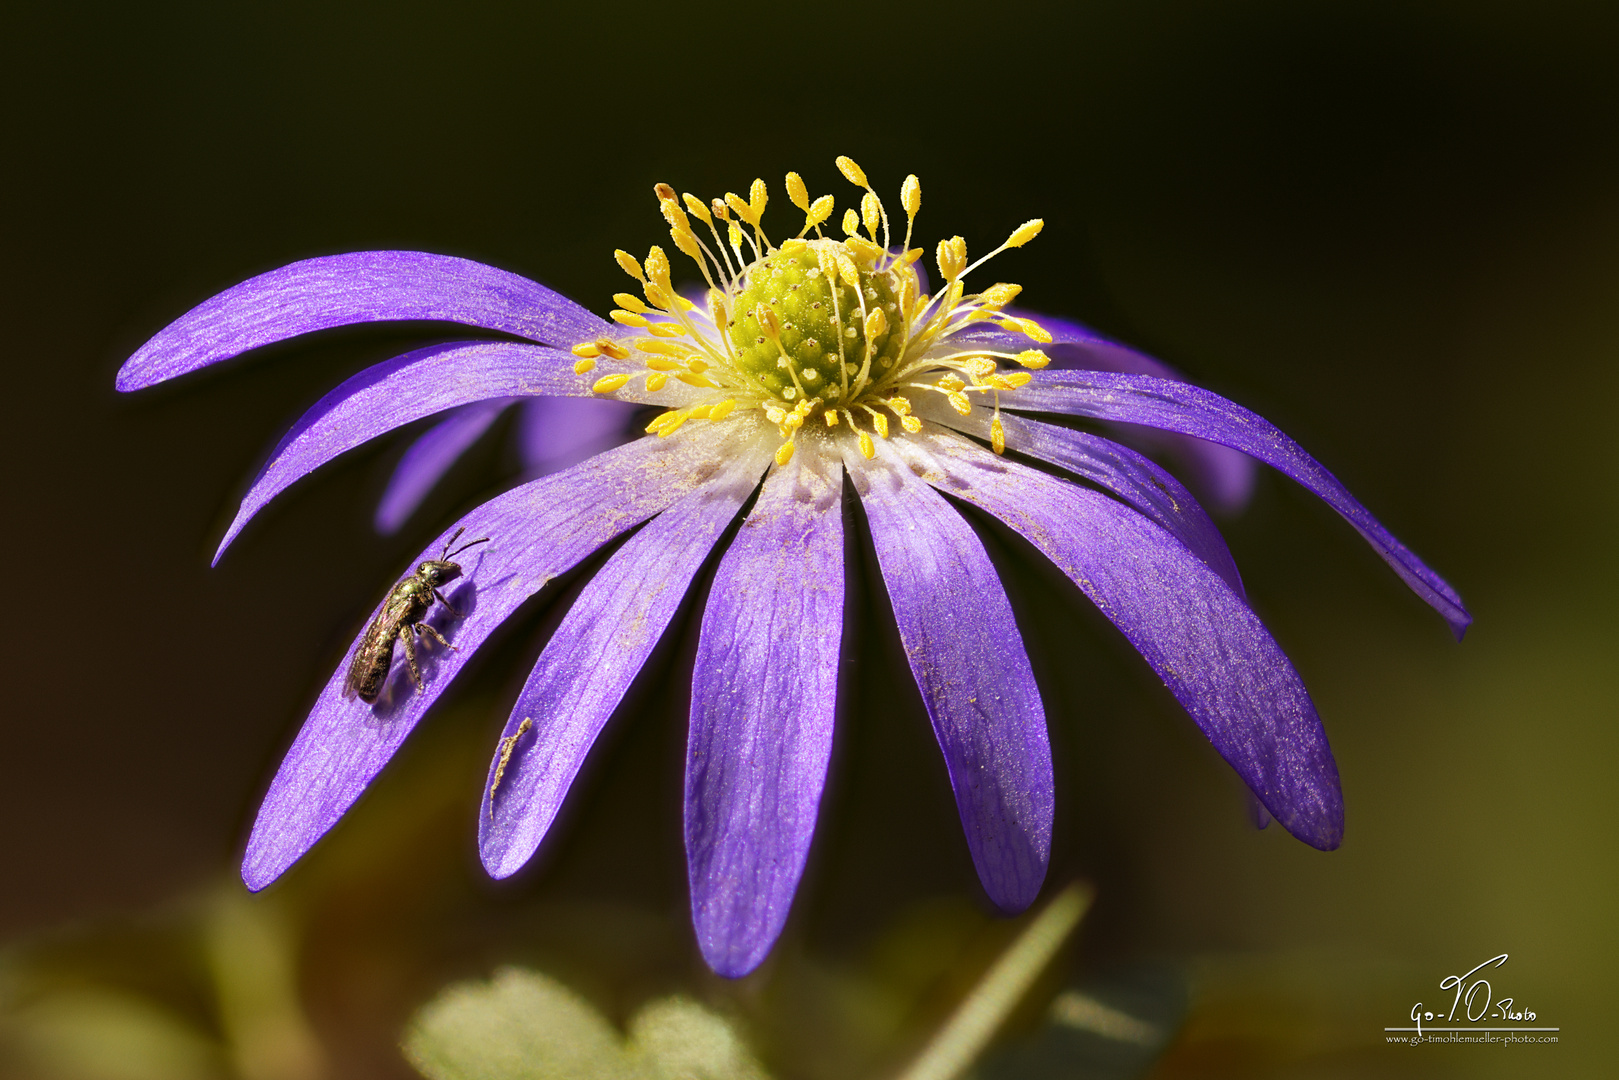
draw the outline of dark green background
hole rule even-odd
[[[1247,826],[1238,783],[1120,639],[1034,568],[1005,563],[1050,711],[1060,770],[1052,882],[1089,876],[1101,892],[1081,950],[1097,958],[1246,956],[1276,998],[1306,998],[1368,1052],[1442,976],[1508,951],[1502,981],[1565,1033],[1559,1048],[1435,1050],[1430,1061],[1506,1075],[1596,1074],[1611,1058],[1614,868],[1616,510],[1619,506],[1619,34],[1609,5],[1463,3],[810,5],[775,8],[390,4],[14,6],[0,17],[0,316],[7,557],[0,765],[0,933],[9,936],[161,901],[231,867],[273,766],[364,611],[430,533],[499,482],[503,451],[488,441],[402,537],[377,541],[368,514],[401,444],[386,440],[349,456],[276,502],[213,571],[206,562],[246,482],[284,426],[342,377],[444,329],[338,331],[130,397],[111,390],[118,363],[172,317],[243,277],[307,256],[389,246],[465,255],[534,277],[600,311],[624,281],[609,252],[660,241],[653,182],[709,195],[780,177],[790,168],[849,203],[831,158],[851,153],[886,194],[910,171],[923,178],[922,240],[960,233],[981,252],[1030,215],[1046,218],[1045,235],[997,264],[1033,308],[1082,319],[1151,351],[1288,430],[1462,593],[1478,620],[1463,645],[1322,505],[1272,473],[1227,533],[1255,604],[1310,684],[1338,754],[1349,809],[1345,844],[1331,855]],[[976,890],[935,749],[875,628],[792,931],[805,948],[837,952],[917,897]],[[480,885],[473,844],[477,776],[536,641],[520,631],[460,691],[467,765],[450,867],[495,909],[540,896],[684,907],[678,819],[681,697],[652,679],[593,761],[540,871],[504,888]],[[1365,964],[1398,970],[1412,991],[1346,1005],[1333,996]]]

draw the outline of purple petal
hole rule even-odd
[[[393,534],[405,522],[445,473],[512,403],[512,399],[493,399],[453,409],[447,417],[421,436],[409,447],[396,468],[380,501],[374,517],[374,528],[383,535]]]
[[[694,928],[708,966],[721,975],[740,978],[760,964],[784,926],[810,847],[831,750],[844,603],[844,563],[840,465],[807,451],[768,477],[758,501],[719,566],[703,619],[692,690],[686,776],[685,834]]]
[[[1175,535],[1226,580],[1239,595],[1245,595],[1239,573],[1223,539],[1213,522],[1179,482],[1149,459],[1105,438],[1030,420],[1003,412],[1001,416],[1008,448],[1047,461],[1108,489]],[[925,395],[917,407],[917,415],[988,440],[990,421],[981,409],[963,418],[936,397]]]
[[[929,482],[985,509],[1025,537],[1057,565],[1125,635],[1157,673],[1215,747],[1285,829],[1314,847],[1331,850],[1342,840],[1343,810],[1337,770],[1314,704],[1286,656],[1248,605],[1212,570],[1169,533],[1134,510],[1106,496],[993,455],[974,444],[935,428],[903,443],[898,452]]]
[[[596,375],[577,375],[572,368],[576,358],[560,350],[520,343],[482,342],[438,345],[416,350],[373,366],[346,380],[303,415],[282,439],[250,489],[216,553],[215,562],[249,520],[274,496],[319,466],[377,436],[434,413],[481,400],[543,394],[587,396]],[[668,390],[660,395],[643,395],[627,387],[620,395],[671,398]],[[682,384],[671,384],[675,394],[690,393]]]
[[[562,295],[516,274],[461,258],[410,251],[375,251],[308,259],[262,274],[214,296],[166,327],[139,349],[119,371],[116,384],[119,391],[131,391],[175,377],[266,344],[321,329],[349,324],[397,320],[431,320],[463,323],[565,347],[610,332],[610,325]]]
[[[970,849],[983,886],[993,902],[1007,912],[1020,911],[1035,899],[1047,869],[1053,812],[1053,775],[1043,707],[1007,597],[980,540],[957,511],[893,458],[892,443],[882,443],[878,460],[868,462],[846,451],[845,464],[860,495],[905,652],[943,753]]]
[[[1075,371],[1048,372],[1017,392],[1017,407],[1137,423],[1198,436],[1238,449],[1274,467],[1305,486],[1348,520],[1408,585],[1444,617],[1459,639],[1472,620],[1455,591],[1392,535],[1322,466],[1265,419],[1215,394],[1189,384],[1145,376]]]
[[[629,438],[638,406],[633,403],[603,398],[570,398],[536,397],[524,401],[518,424],[519,451],[526,468],[536,473],[557,471]]]
[[[676,612],[692,580],[767,468],[773,447],[757,437],[745,449],[728,453],[722,470],[627,541],[587,585],[543,651],[516,702],[502,739],[515,738],[497,790],[493,783],[501,753],[492,761],[480,822],[480,852],[488,873],[502,879],[518,871],[532,856],[551,825],[587,753]]]
[[[266,887],[320,838],[356,800],[430,706],[488,636],[521,603],[607,541],[705,485],[720,461],[757,438],[758,423],[732,419],[722,440],[706,429],[689,438],[683,430],[666,439],[647,438],[589,460],[572,470],[531,482],[478,507],[458,523],[470,537],[491,536],[491,543],[474,547],[460,561],[466,574],[446,596],[466,617],[457,619],[437,607],[430,621],[458,647],[453,653],[426,646],[422,693],[413,692],[400,657],[377,704],[344,698],[347,658],[332,676],[279,769],[262,804],[247,849],[242,878],[251,890]],[[448,534],[427,547],[420,558],[437,557]]]
[[[1120,437],[1147,452],[1163,453],[1184,473],[1205,501],[1222,513],[1234,514],[1242,510],[1250,500],[1256,479],[1256,464],[1247,454],[1200,438],[1132,424],[1120,426]],[[1052,358],[1052,370],[1080,369],[1147,375],[1186,382],[1180,371],[1148,355],[1104,337],[1078,322],[1030,312],[1017,313],[1034,319],[1053,335],[1053,344],[1039,347]],[[963,339],[991,343],[1014,352],[1035,346],[1033,342],[1019,332],[973,329]]]

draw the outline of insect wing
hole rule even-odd
[[[414,608],[413,597],[397,586],[375,620],[370,624],[356,649],[350,664],[343,691],[345,698],[351,699],[358,696],[369,702],[375,700],[390,670],[394,644],[400,628]]]

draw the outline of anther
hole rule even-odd
[[[722,420],[732,412],[736,406],[736,402],[730,398],[710,407],[709,418],[711,422],[716,422]]]
[[[859,217],[853,209],[849,209],[845,211],[841,224],[842,230],[847,237],[853,237],[858,233],[859,225]]]
[[[675,198],[675,191],[669,184],[659,182],[654,185],[654,189],[655,195],[660,202],[667,200],[671,200]]]
[[[708,210],[701,201],[689,193],[683,193],[682,199],[689,213],[700,220],[706,225],[711,226],[713,220]]]
[[[664,387],[668,380],[668,375],[662,372],[654,371],[646,375],[645,384],[647,391],[652,392],[660,391]]]
[[[1014,359],[1017,363],[1026,368],[1041,369],[1047,366],[1050,362],[1050,358],[1039,350],[1031,349],[1020,352]]]
[[[601,354],[601,350],[594,343],[582,343],[572,347],[571,352],[578,357],[590,359],[597,357]]]
[[[795,171],[786,173],[785,184],[790,201],[799,209],[808,212],[810,208],[810,203],[807,190],[801,177]]]
[[[913,218],[919,212],[921,199],[919,178],[912,173],[906,177],[901,187],[901,203],[909,218]]]
[[[1044,224],[1042,219],[1031,219],[1020,226],[1014,231],[1006,242],[1004,246],[1009,247],[1020,247],[1036,237],[1043,229]]]
[[[610,318],[623,325],[639,328],[646,328],[651,324],[644,316],[619,309],[615,309],[610,312]]]
[[[594,359],[585,358],[577,361],[573,366],[574,374],[583,375],[594,369],[598,365]]]
[[[834,160],[837,167],[844,177],[852,183],[863,188],[869,187],[864,171],[848,156],[841,155]]]
[[[645,281],[642,270],[638,262],[624,250],[614,250],[614,257],[618,264],[625,272],[638,281]]]
[[[639,314],[645,314],[650,310],[646,304],[632,294],[620,292],[613,295],[614,302],[631,312]]]
[[[875,447],[870,435],[863,431],[859,432],[859,447],[862,454],[867,460],[873,459],[875,455]]]
[[[970,401],[965,394],[958,391],[952,391],[947,395],[947,399],[952,407],[962,416],[966,416],[970,414],[972,406]]]
[[[598,350],[603,354],[615,360],[625,360],[630,356],[630,351],[607,338],[598,338],[594,343]]]
[[[601,394],[614,392],[624,387],[630,381],[630,374],[615,374],[601,378],[592,385],[592,392]]]
[[[713,213],[714,217],[721,221],[729,222],[730,219],[729,210],[725,202],[719,198],[712,198],[709,205]]]
[[[966,265],[964,240],[958,236],[949,240],[940,240],[936,249],[936,261],[941,274],[947,282],[953,282],[963,271]],[[959,255],[956,241],[961,241]]]
[[[994,452],[998,455],[1004,453],[1005,447],[1005,433],[1001,419],[998,414],[992,419],[991,428],[991,441]]]
[[[794,451],[794,445],[792,441],[786,441],[781,444],[774,453],[774,461],[778,467],[784,467],[791,461]]]
[[[875,243],[877,237],[877,229],[881,222],[881,213],[878,199],[874,193],[867,191],[861,198],[861,215],[862,221],[868,233]]]
[[[1022,290],[1021,286],[1008,283],[998,283],[981,293],[979,299],[981,304],[991,309],[998,310],[1013,302]]]
[[[815,200],[806,212],[806,220],[805,231],[817,227],[829,219],[835,208],[835,198],[829,194]]]

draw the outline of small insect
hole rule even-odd
[[[423,686],[416,655],[416,636],[424,632],[445,646],[454,649],[434,628],[423,621],[430,610],[435,599],[457,617],[462,616],[443,596],[438,587],[461,577],[461,567],[449,559],[470,547],[490,541],[488,537],[472,541],[451,553],[449,549],[465,530],[461,527],[447,542],[439,559],[423,561],[412,575],[399,582],[388,597],[381,612],[365,632],[350,664],[344,688],[344,697],[357,696],[368,703],[376,702],[390,670],[395,639],[403,644],[410,675],[419,692]]]
[[[524,717],[515,733],[501,740],[499,754],[489,793],[489,820],[494,821],[494,800],[518,740],[532,728],[532,718]]]

